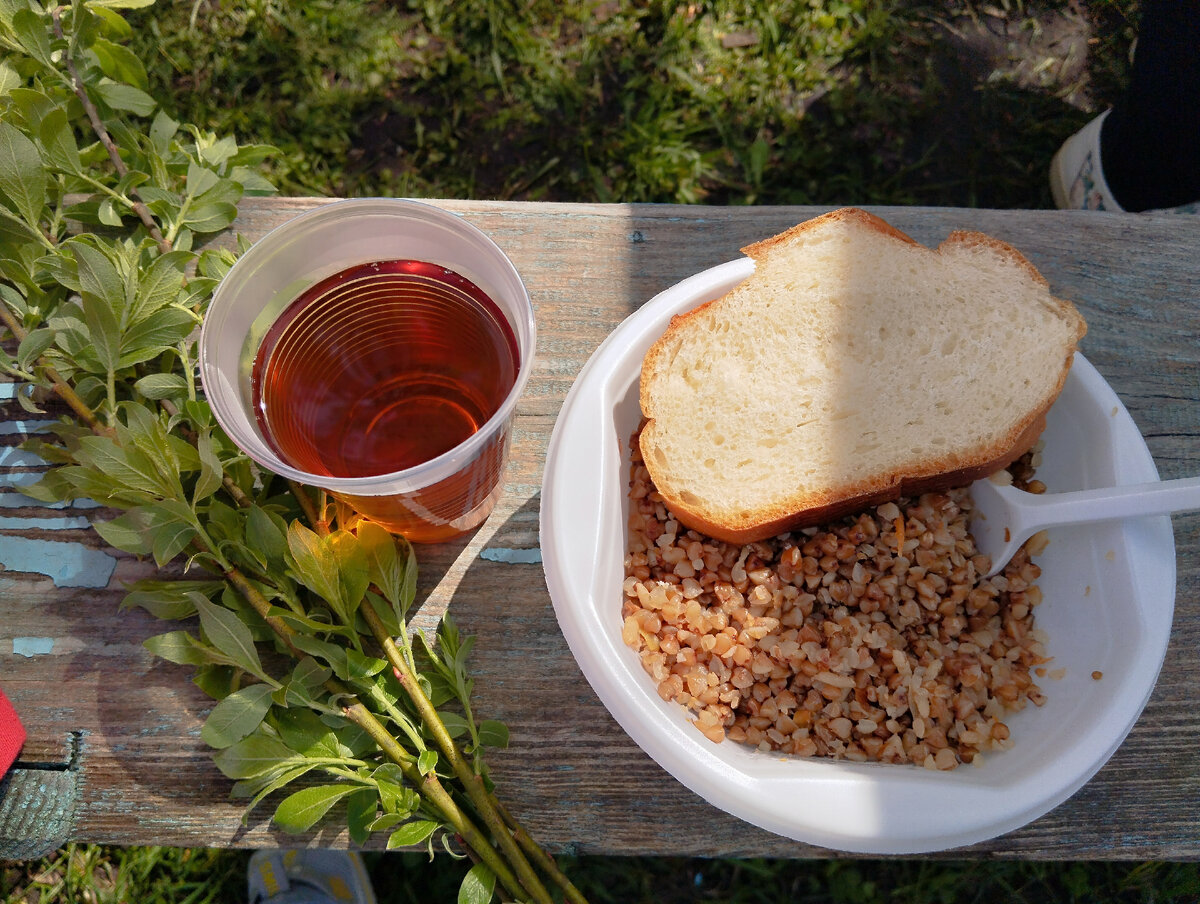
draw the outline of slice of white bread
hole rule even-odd
[[[676,317],[644,358],[639,393],[644,422],[639,441],[644,461],[667,506],[684,525],[722,540],[743,543],[836,518],[897,497],[969,483],[1008,465],[1031,447],[1044,427],[1046,412],[1060,392],[1086,325],[1072,304],[1052,297],[1046,281],[1016,249],[980,233],[954,232],[934,252],[865,211],[847,207],[821,216],[742,250],[757,264],[754,274],[723,297]]]

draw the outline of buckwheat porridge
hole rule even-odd
[[[899,500],[830,524],[740,546],[715,540],[679,526],[661,501],[641,460],[635,436],[630,487],[630,515],[623,592],[623,641],[638,653],[661,698],[686,706],[697,729],[713,742],[729,740],[787,754],[914,764],[946,771],[1013,744],[1006,718],[1030,702],[1040,706],[1045,699],[1034,678],[1046,673],[1045,637],[1034,625],[1034,611],[1041,599],[1038,566],[1030,559],[1045,547],[1044,534],[1031,539],[1000,575],[981,581],[989,562],[976,552],[968,531],[971,497],[966,489]],[[1031,475],[1039,457],[1035,451],[1009,469],[1016,483],[1036,492],[1045,490]]]

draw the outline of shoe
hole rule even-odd
[[[252,904],[377,904],[370,879],[360,856],[354,852],[318,849],[282,850],[259,850],[252,855],[248,867],[248,901]]]
[[[1056,207],[1060,209],[1097,210],[1122,212],[1123,208],[1116,202],[1105,180],[1101,163],[1100,136],[1102,124],[1110,111],[1105,111],[1065,141],[1052,160],[1050,170],[1050,185]]]

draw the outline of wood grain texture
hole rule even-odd
[[[540,482],[548,439],[560,406],[587,357],[622,319],[679,279],[738,256],[740,247],[780,231],[825,209],[436,202],[479,225],[510,255],[529,287],[539,322],[539,348],[533,376],[519,407],[506,493],[488,523],[464,540],[420,549],[422,609],[430,620],[450,605],[463,629],[478,636],[474,664],[480,713],[507,721],[513,746],[490,759],[502,796],[530,830],[553,850],[591,853],[810,857],[831,853],[771,835],[716,810],[673,780],[636,747],[608,715],[578,670],[556,623],[536,554]],[[22,759],[65,759],[73,731],[79,733],[79,792],[70,836],[75,840],[135,844],[250,846],[348,843],[344,833],[285,836],[266,826],[267,807],[245,823],[198,735],[209,704],[183,669],[151,658],[140,642],[166,628],[139,611],[117,612],[124,582],[149,573],[146,565],[109,550],[74,521],[47,526],[52,519],[106,517],[102,509],[56,511],[18,506],[3,513],[29,522],[0,528],[0,562],[8,538],[83,548],[76,572],[111,556],[114,571],[104,587],[68,586],[67,565],[0,574],[0,684],[21,714],[31,737]],[[922,243],[935,245],[954,229],[978,229],[1023,250],[1059,295],[1075,300],[1090,325],[1082,350],[1125,401],[1165,478],[1193,474],[1200,447],[1200,217],[901,208],[871,209]],[[1179,571],[1174,628],[1163,671],[1150,703],[1127,741],[1093,780],[1050,814],[999,839],[944,855],[1043,858],[1200,859],[1200,711],[1193,702],[1200,679],[1200,515],[1174,519]],[[309,199],[245,200],[237,229],[250,240],[320,201]],[[18,475],[31,467],[13,454],[4,459]],[[53,649],[41,647],[16,640],[48,637]]]

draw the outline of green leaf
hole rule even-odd
[[[404,566],[397,549],[397,538],[381,526],[371,521],[362,521],[357,526],[356,531],[359,542],[366,556],[370,580],[390,603],[398,606],[401,600],[404,575]]]
[[[193,197],[198,197],[221,182],[219,174],[210,169],[202,166],[193,161],[189,161],[186,178],[186,185],[188,193]]]
[[[54,69],[48,17],[38,15],[28,8],[16,12],[12,18],[12,30],[25,51],[45,67]]]
[[[9,123],[0,121],[0,189],[11,201],[27,225],[36,229],[46,202],[46,173],[36,145],[18,129]]]
[[[388,665],[386,660],[368,656],[354,649],[346,648],[348,680],[355,680],[370,677],[382,671]]]
[[[243,821],[261,800],[300,777],[319,767],[319,763],[303,763],[288,767],[276,772],[238,781],[234,784],[231,794],[234,799],[252,797],[243,816]]]
[[[431,749],[427,749],[422,751],[418,758],[418,769],[421,775],[427,775],[435,769],[438,761],[438,755],[436,751]]]
[[[254,675],[262,676],[263,669],[249,628],[231,611],[210,602],[203,594],[191,593],[191,597],[195,603],[204,633],[210,643],[233,661]]]
[[[217,167],[234,157],[238,152],[237,142],[230,136],[225,136],[220,139],[200,149],[200,157],[208,164]]]
[[[357,786],[339,785],[323,785],[303,789],[292,794],[280,803],[274,814],[274,822],[284,831],[297,833],[306,831],[318,822],[332,807],[336,802],[358,790]]]
[[[186,665],[227,664],[227,659],[212,648],[198,640],[185,631],[174,631],[150,637],[143,642],[143,646],[156,656],[177,664]]]
[[[57,169],[68,173],[77,174],[83,171],[75,136],[65,110],[57,106],[42,119],[39,129],[39,137],[51,164]]]
[[[300,761],[293,752],[278,739],[259,733],[255,733],[218,752],[214,755],[213,759],[219,770],[227,777],[233,779],[247,779],[268,774],[288,765],[293,764],[299,765]]]
[[[22,84],[22,79],[20,75],[8,65],[6,61],[0,59],[0,97],[7,96],[13,89]]]
[[[285,744],[298,754],[311,758],[317,757],[336,759],[349,759],[352,752],[339,742],[336,732],[322,721],[313,711],[306,709],[289,709],[273,715],[273,722]],[[306,660],[315,665],[315,660]]]
[[[190,581],[178,579],[164,580],[146,580],[135,582],[120,604],[119,609],[141,607],[159,619],[177,620],[196,615],[195,605],[189,594],[194,591],[209,596],[220,591],[224,584],[216,581]]]
[[[53,110],[59,108],[60,103],[43,91],[35,88],[20,87],[13,89],[10,93],[10,98],[18,116],[12,117],[10,121],[15,124],[22,120],[30,133],[34,132],[43,118]]]
[[[118,268],[114,250],[106,248],[96,248],[92,241],[74,240],[67,243],[76,263],[79,292],[93,295],[107,303],[114,313],[115,317],[119,322],[125,312],[126,302],[125,281]]]
[[[344,680],[349,680],[349,672],[345,648],[318,639],[307,635],[297,634],[292,637],[293,644],[302,651],[324,662],[333,669],[334,673]]]
[[[187,311],[171,306],[156,311],[130,327],[120,338],[120,356],[118,360],[118,367],[127,367],[153,358],[187,338],[197,325],[197,319]]]
[[[124,40],[132,35],[132,28],[127,21],[116,11],[88,4],[92,13],[96,15],[98,21],[102,23],[104,32],[113,37]],[[155,0],[147,0],[148,5]]]
[[[465,875],[459,889],[457,900],[458,904],[487,904],[492,900],[496,882],[496,876],[484,863],[473,864]]]
[[[140,271],[136,295],[128,314],[130,322],[136,323],[148,315],[166,306],[177,299],[184,285],[184,269],[195,256],[191,253],[173,251],[157,257],[151,264]]]
[[[333,550],[338,569],[339,598],[345,610],[345,618],[348,625],[353,623],[354,615],[364,596],[370,583],[369,566],[367,556],[354,534],[344,530],[340,530],[330,534],[325,541]]]
[[[255,505],[248,510],[246,528],[246,540],[251,549],[261,554],[265,561],[275,564],[282,563],[288,548],[285,528],[281,519],[277,520],[259,506]]]
[[[234,682],[235,674],[240,682],[241,670],[227,664],[209,664],[196,668],[192,681],[201,691],[215,701],[219,701],[234,691],[238,685]]]
[[[123,225],[121,214],[114,199],[110,198],[105,198],[99,202],[97,209],[97,216],[101,224],[117,228]]]
[[[461,737],[467,734],[470,728],[464,716],[452,711],[448,711],[440,715],[450,737],[455,738]]]
[[[107,76],[117,82],[123,82],[145,91],[149,87],[145,68],[140,58],[126,46],[114,43],[103,38],[98,38],[92,42],[90,49],[95,54],[101,70]]]
[[[272,687],[265,684],[253,684],[235,692],[219,702],[206,719],[201,731],[201,739],[214,748],[220,749],[228,747],[249,735],[259,727],[271,706]]]
[[[20,343],[17,350],[17,363],[22,369],[27,369],[49,348],[54,345],[55,335],[51,329],[42,328],[30,331]]]
[[[103,79],[95,85],[96,92],[105,103],[114,110],[130,112],[142,116],[148,116],[154,112],[157,106],[157,101],[145,92],[132,86],[115,82],[108,79]]]
[[[480,743],[485,746],[501,749],[507,748],[510,740],[508,728],[504,723],[497,720],[483,720],[478,727],[478,735]]]
[[[170,150],[170,141],[179,129],[179,123],[174,120],[164,111],[160,110],[155,116],[150,126],[149,135],[152,146],[160,156],[166,156]]]
[[[388,850],[400,847],[410,847],[420,845],[433,835],[439,826],[436,822],[425,820],[416,820],[404,824],[390,835],[387,844]]]
[[[229,227],[237,219],[237,208],[234,204],[226,202],[215,202],[195,205],[189,208],[184,217],[183,222],[195,232],[204,233],[218,232]]]
[[[204,429],[198,434],[196,448],[200,463],[200,471],[193,492],[193,504],[197,503],[216,492],[222,486],[223,470],[221,463],[214,453],[211,429]]]
[[[289,526],[287,540],[291,567],[298,581],[303,584],[325,601],[343,611],[339,578],[339,564],[335,550],[314,532],[296,521]]]
[[[398,618],[398,614],[387,600],[372,591],[368,591],[366,598],[367,602],[373,608],[389,635],[394,637],[404,633],[404,628]]]
[[[371,825],[375,819],[378,807],[378,796],[374,788],[361,788],[347,796],[347,823],[351,841],[360,846],[366,843],[371,833]]]
[[[144,518],[137,512],[129,512],[106,522],[93,522],[93,528],[107,544],[117,549],[136,555],[148,555],[151,551],[151,546],[144,529]]]
[[[134,382],[134,389],[145,398],[153,400],[166,399],[178,396],[186,392],[188,387],[184,376],[176,373],[161,373],[148,375]]]
[[[115,10],[122,9],[140,9],[148,7],[154,4],[157,0],[85,0],[85,6],[95,11],[99,11],[103,9]]]
[[[420,803],[420,798],[415,790],[401,783],[403,780],[398,768],[393,780],[386,780],[380,777],[380,771],[385,767],[380,767],[374,774],[382,807],[387,813],[395,815],[398,821],[410,818],[416,811]],[[389,767],[395,764],[384,764]]]
[[[156,563],[160,568],[166,565],[188,546],[198,534],[197,529],[190,524],[182,523],[176,520],[171,520],[154,531],[151,548],[151,552]]]

